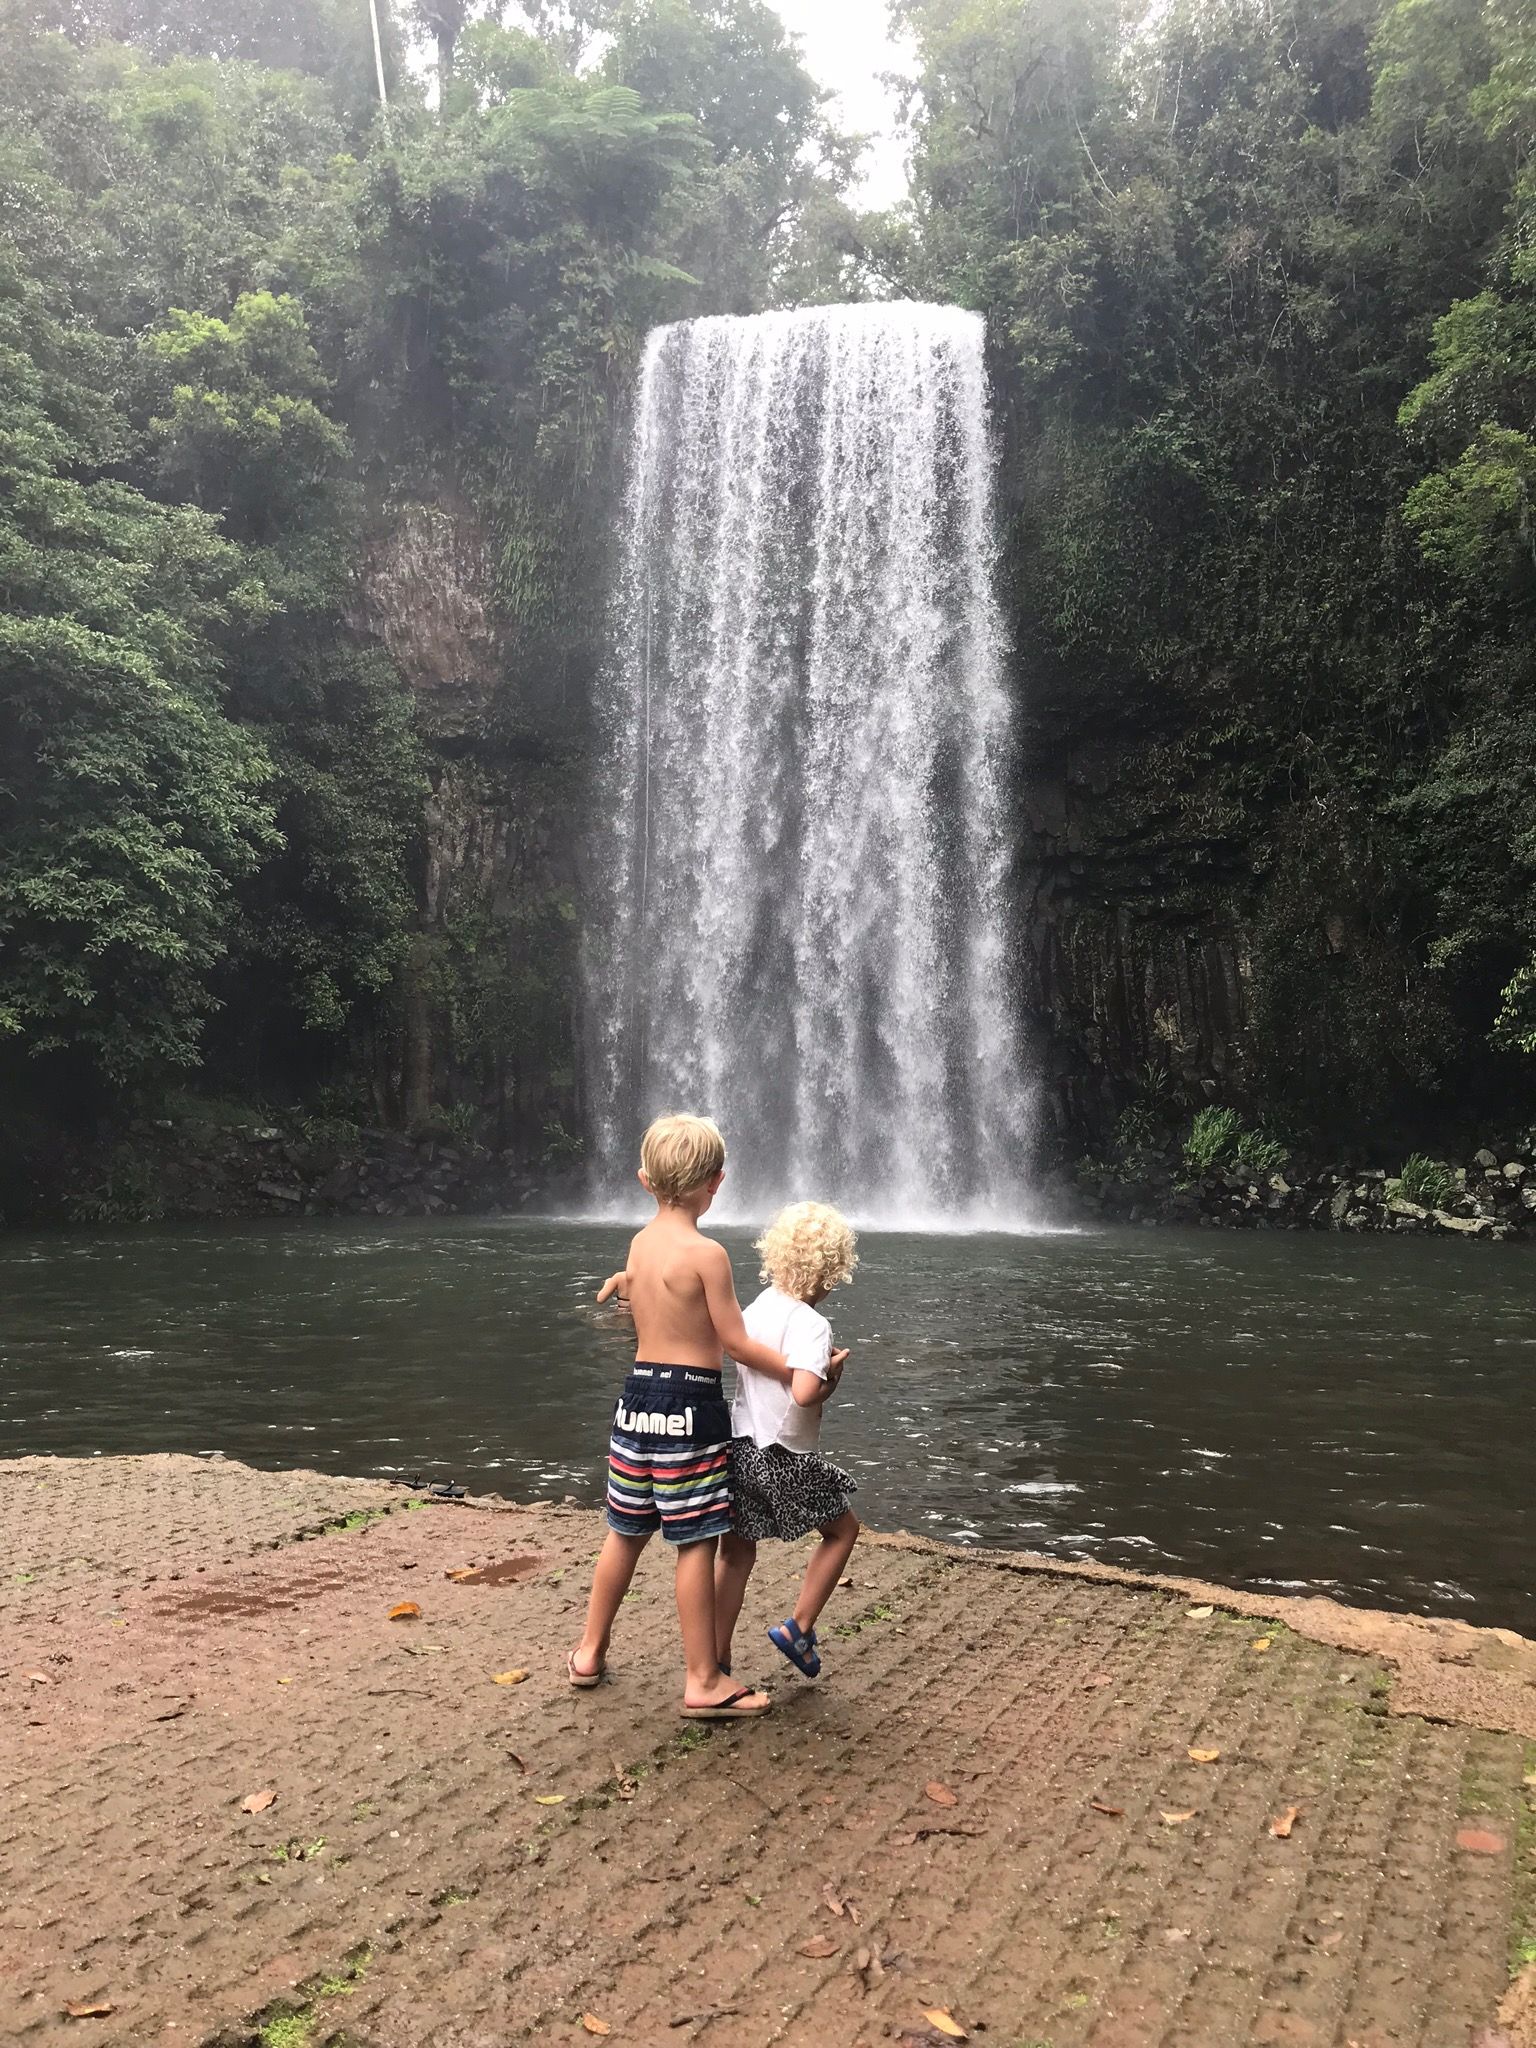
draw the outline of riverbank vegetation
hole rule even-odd
[[[149,7],[140,0],[0,0],[0,1110],[35,1161],[187,1086],[366,1127],[458,1130],[537,1159],[578,1141],[579,824],[597,663],[625,396],[646,327],[661,319],[895,291],[960,301],[987,315],[1001,440],[1002,573],[1024,721],[1019,797],[1020,987],[1064,1143],[1103,1150],[1127,1110],[1184,1124],[1213,1101],[1280,1148],[1325,1134],[1397,1162],[1491,1116],[1525,1116],[1536,1049],[1536,540],[1535,25],[1506,0],[1177,0],[1138,28],[1112,0],[896,0],[910,46],[911,202],[861,219],[847,202],[854,159],[772,11],[753,0],[541,0],[526,9],[383,5],[377,67],[366,8],[321,0]]]

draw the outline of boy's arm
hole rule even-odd
[[[596,1297],[598,1305],[606,1303],[616,1292],[622,1301],[628,1301],[628,1278],[626,1270],[621,1270],[611,1275],[602,1285]]]
[[[700,1274],[713,1327],[723,1350],[738,1363],[763,1373],[781,1384],[789,1384],[791,1376],[783,1353],[755,1341],[748,1336],[734,1286],[729,1257],[723,1246],[708,1243],[700,1259]]]

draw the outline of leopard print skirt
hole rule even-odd
[[[735,1437],[730,1444],[729,1463],[734,1532],[747,1540],[794,1540],[831,1523],[850,1507],[848,1496],[858,1489],[851,1475],[816,1453],[794,1453],[779,1445],[761,1447],[748,1437]]]

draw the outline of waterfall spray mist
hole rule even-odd
[[[616,655],[605,722],[612,750],[594,842],[593,912],[587,964],[588,1088],[596,1202],[629,1205],[638,1132],[657,1111],[684,1106],[717,1116],[732,1150],[721,1213],[754,1218],[779,1201],[814,1195],[890,1227],[1017,1227],[1025,1221],[1028,1095],[1018,1055],[1005,904],[1006,802],[1012,734],[993,585],[992,483],[981,319],[957,309],[902,303],[692,321],[654,331],[645,352],[631,457]]]

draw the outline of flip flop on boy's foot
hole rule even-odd
[[[816,1678],[822,1667],[816,1645],[817,1641],[814,1628],[803,1634],[791,1615],[767,1631],[770,1640],[778,1650],[808,1678]]]
[[[592,1689],[601,1684],[606,1676],[606,1665],[600,1665],[594,1672],[583,1672],[578,1670],[575,1663],[576,1652],[573,1650],[568,1653],[567,1663],[569,1684],[576,1689]]]
[[[754,1692],[747,1686],[737,1689],[718,1702],[691,1704],[686,1699],[680,1711],[682,1717],[699,1720],[732,1721],[759,1717],[770,1709],[772,1702],[768,1695]]]

